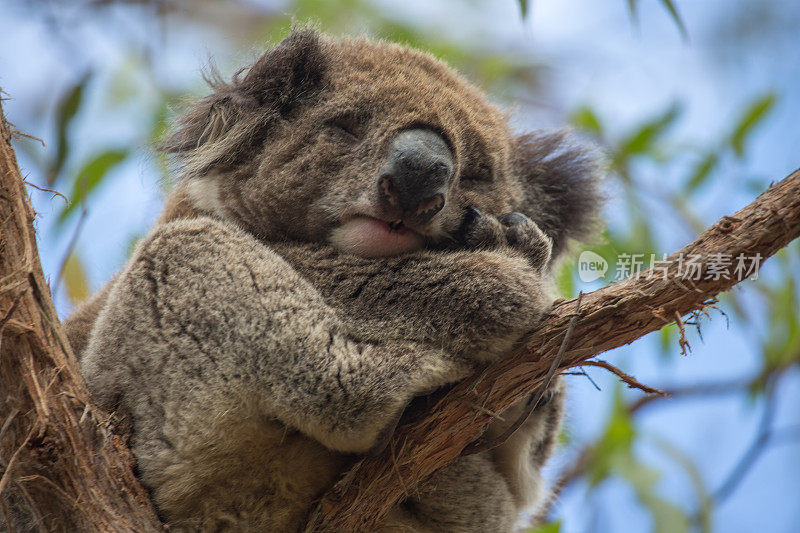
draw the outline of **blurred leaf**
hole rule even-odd
[[[526,18],[528,11],[529,4],[528,0],[518,0],[518,2],[520,9],[521,16],[524,20]]]
[[[72,251],[64,264],[63,277],[67,294],[71,302],[76,305],[87,298],[90,293],[89,286],[83,265],[77,253]]]
[[[539,525],[530,529],[525,533],[559,533],[561,530],[561,521],[556,521],[558,522],[553,522]]]
[[[596,444],[592,456],[591,465],[589,469],[589,483],[593,487],[610,475],[621,457],[625,459],[631,457],[631,449],[635,433],[633,425],[623,399],[622,387],[618,384],[615,389],[614,401],[611,414],[603,435]]]
[[[620,251],[626,249],[616,246],[617,242],[614,235],[605,228],[598,243],[582,249],[591,251],[601,256],[608,264],[608,270],[601,279],[606,283],[615,279],[617,263]]]
[[[686,454],[678,448],[666,440],[661,438],[654,438],[653,441],[658,448],[677,463],[687,474],[693,486],[696,496],[699,510],[698,515],[700,528],[703,533],[710,533],[712,530],[711,524],[712,498],[706,486],[701,473],[694,461]]]
[[[662,357],[666,357],[672,353],[672,349],[674,345],[674,340],[677,335],[677,327],[673,322],[660,329],[659,332],[659,343],[660,353]]]
[[[109,171],[123,161],[128,156],[128,150],[109,150],[101,153],[87,162],[78,174],[73,186],[71,194],[69,195],[70,203],[62,210],[57,219],[57,225],[62,225],[73,211],[87,200],[89,196],[103,180]]]
[[[627,4],[629,13],[634,19],[637,15],[637,4],[638,0],[627,0]]]
[[[621,384],[616,385],[612,412],[603,435],[595,446],[588,472],[590,486],[595,486],[609,476],[618,475],[628,481],[634,490],[639,501],[652,513],[656,533],[682,533],[688,531],[689,519],[681,509],[660,497],[655,493],[655,487],[659,478],[659,473],[645,465],[634,456],[633,444],[637,435],[623,397]]]
[[[749,178],[744,181],[744,187],[747,192],[751,193],[754,197],[759,195],[767,189],[769,185],[769,181],[764,179]]]
[[[730,139],[730,143],[735,153],[739,158],[743,157],[745,150],[745,145],[750,134],[766,116],[773,107],[776,101],[776,97],[774,93],[769,93],[752,101],[741,115],[734,129]]]
[[[603,130],[600,120],[591,108],[587,106],[582,106],[573,112],[570,116],[569,121],[577,128],[588,132],[601,139]]]
[[[786,275],[775,287],[767,287],[765,283],[755,284],[767,298],[767,306],[769,310],[768,334],[763,345],[763,351],[765,370],[769,370],[779,368],[800,360],[800,303],[797,296],[797,285],[793,275]],[[775,257],[779,259],[789,256],[787,250],[783,249]]]
[[[562,428],[557,437],[557,447],[563,448],[570,445],[572,441],[572,435],[570,431],[566,427],[562,427]]]
[[[684,39],[688,39],[688,33],[684,24],[672,0],[660,0],[661,2],[670,14],[673,20],[680,31],[681,35]]]
[[[563,263],[557,275],[557,281],[558,293],[565,298],[571,298],[575,293],[574,279],[573,274],[575,261],[566,260]]]
[[[657,495],[655,487],[660,476],[658,472],[646,466],[631,456],[630,460],[618,461],[616,467],[621,476],[631,484],[640,502],[649,510],[653,517],[655,533],[683,533],[689,531],[689,518],[680,508]]]
[[[712,172],[719,162],[719,155],[713,152],[709,152],[697,163],[690,178],[686,185],[686,193],[691,194],[707,181]]]
[[[57,106],[56,113],[56,128],[57,146],[56,155],[47,174],[47,179],[48,185],[53,185],[60,173],[69,154],[69,147],[68,130],[71,123],[80,108],[83,98],[83,93],[86,85],[90,79],[91,73],[87,72],[79,81],[78,83],[66,91],[62,96]]]
[[[652,151],[655,144],[680,115],[682,111],[682,107],[677,103],[673,103],[664,113],[644,123],[636,130],[621,141],[618,150],[618,154],[616,159],[620,162],[627,160],[632,155],[638,155],[645,154]]]
[[[666,200],[677,212],[682,218],[685,223],[698,235],[704,231],[707,227],[707,224],[702,221],[694,211],[684,195],[680,194],[666,194]]]

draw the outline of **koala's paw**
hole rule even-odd
[[[514,212],[505,215],[499,219],[484,213],[473,207],[468,207],[459,230],[459,239],[468,249],[492,249],[502,247],[506,247],[517,250],[526,256],[533,267],[540,269],[546,266],[550,260],[552,249],[552,241],[531,219],[522,213]]]

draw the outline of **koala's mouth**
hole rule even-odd
[[[365,215],[358,215],[347,220],[341,225],[332,231],[329,239],[332,245],[342,251],[365,257],[385,257],[399,255],[423,248],[425,241],[422,235],[408,227],[400,220],[386,221]]]

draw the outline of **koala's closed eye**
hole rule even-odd
[[[352,113],[346,113],[334,117],[326,121],[326,126],[347,139],[353,141],[357,141],[361,139],[365,128],[366,118]]]
[[[482,183],[480,182],[488,183],[493,181],[493,176],[492,169],[488,166],[484,164],[478,164],[469,166],[462,172],[460,180],[464,183]]]

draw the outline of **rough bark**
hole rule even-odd
[[[24,521],[23,530],[137,532],[158,531],[162,529],[145,492],[133,474],[133,457],[123,442],[111,432],[109,414],[94,406],[56,314],[40,264],[33,225],[34,216],[10,141],[14,133],[0,109],[0,531],[11,514]]]
[[[676,321],[683,331],[682,315],[703,311],[715,302],[715,296],[738,282],[735,278],[704,279],[716,253],[729,254],[733,258],[742,253],[749,257],[759,254],[765,260],[800,235],[800,170],[769,189],[735,215],[724,217],[691,243],[668,258],[673,263],[666,271],[648,279],[648,271],[582,296],[580,303],[574,299],[557,301],[523,351],[510,355],[484,371],[463,381],[437,400],[430,409],[405,416],[384,452],[359,462],[323,497],[309,523],[308,531],[360,531],[374,529],[386,512],[405,496],[406,492],[439,468],[453,462],[467,445],[479,438],[494,413],[501,413],[512,404],[526,397],[543,381],[558,353],[575,314],[579,315],[558,365],[561,370],[580,365],[600,353],[624,345]],[[699,254],[702,258],[701,280],[684,280],[678,270],[679,255]]]

